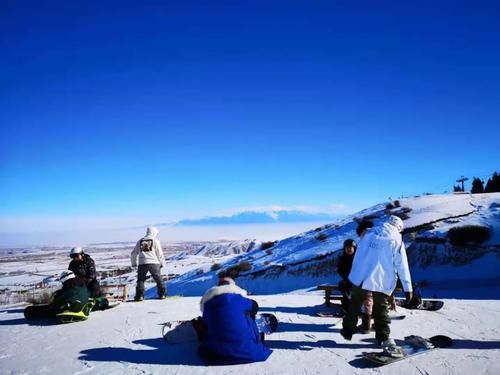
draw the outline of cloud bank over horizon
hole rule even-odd
[[[47,246],[72,246],[104,242],[120,242],[135,241],[144,234],[144,228],[150,225],[158,226],[160,230],[160,239],[167,241],[195,241],[238,240],[248,238],[263,240],[273,240],[296,234],[299,232],[309,230],[316,226],[332,222],[344,216],[339,213],[335,214],[333,209],[308,206],[271,206],[253,207],[251,211],[242,211],[229,215],[220,215],[178,220],[166,221],[158,217],[136,216],[132,217],[102,216],[81,216],[77,217],[65,216],[51,216],[0,218],[0,247]],[[346,212],[346,206],[341,207]]]

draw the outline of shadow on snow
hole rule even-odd
[[[138,364],[177,365],[205,366],[204,362],[197,356],[197,343],[191,343],[172,345],[166,344],[163,338],[155,338],[132,341],[137,345],[148,346],[155,349],[141,349],[107,347],[90,349],[81,351],[79,359],[86,361],[109,362],[125,362]]]

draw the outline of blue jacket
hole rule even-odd
[[[207,360],[208,364],[226,365],[264,361],[268,358],[272,351],[264,346],[254,319],[250,316],[253,306],[253,301],[245,297],[246,292],[235,285],[223,285],[209,289],[202,300],[203,321],[207,329],[207,335],[200,348],[200,354]]]

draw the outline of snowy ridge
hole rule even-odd
[[[247,239],[242,241],[237,241],[213,243],[207,243],[202,246],[194,255],[199,255],[211,257],[234,255],[244,254],[254,250],[260,247],[261,243],[254,240]]]
[[[280,241],[274,246],[265,250],[258,250],[232,258],[222,265],[223,270],[244,263],[250,263],[251,269],[240,272],[238,282],[253,293],[260,294],[289,291],[299,288],[311,287],[324,282],[335,282],[339,279],[335,272],[336,258],[344,240],[348,238],[357,238],[355,231],[358,221],[365,216],[376,222],[384,221],[391,214],[402,214],[406,225],[404,237],[414,281],[425,282],[433,280],[438,284],[453,278],[452,274],[462,274],[460,267],[470,266],[487,254],[491,254],[489,266],[478,272],[472,272],[482,279],[488,280],[498,278],[500,234],[499,193],[474,195],[464,194],[430,195],[405,199],[399,202],[400,207],[386,209],[386,204],[377,205],[334,223]],[[492,235],[490,240],[480,245],[475,245],[468,249],[452,247],[445,239],[450,228],[465,225],[482,225],[490,228]],[[185,295],[200,295],[209,285],[213,285],[219,270],[202,273],[190,272],[170,282],[169,287],[173,292]],[[445,242],[430,246],[422,241],[424,236],[439,237]]]

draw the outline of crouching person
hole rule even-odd
[[[55,318],[59,322],[69,322],[83,320],[87,319],[92,306],[89,302],[89,294],[84,278],[76,277],[73,272],[68,270],[63,272],[59,279],[63,285],[62,289],[57,290],[51,297],[50,304],[29,306],[25,308],[24,313],[25,317],[30,320]]]
[[[210,365],[223,365],[238,364],[265,361],[270,355],[272,351],[264,345],[255,320],[258,309],[258,303],[248,298],[246,291],[237,286],[232,278],[224,277],[219,280],[218,286],[209,289],[203,297],[200,303],[204,332],[200,336],[202,341],[199,350],[199,354]]]

